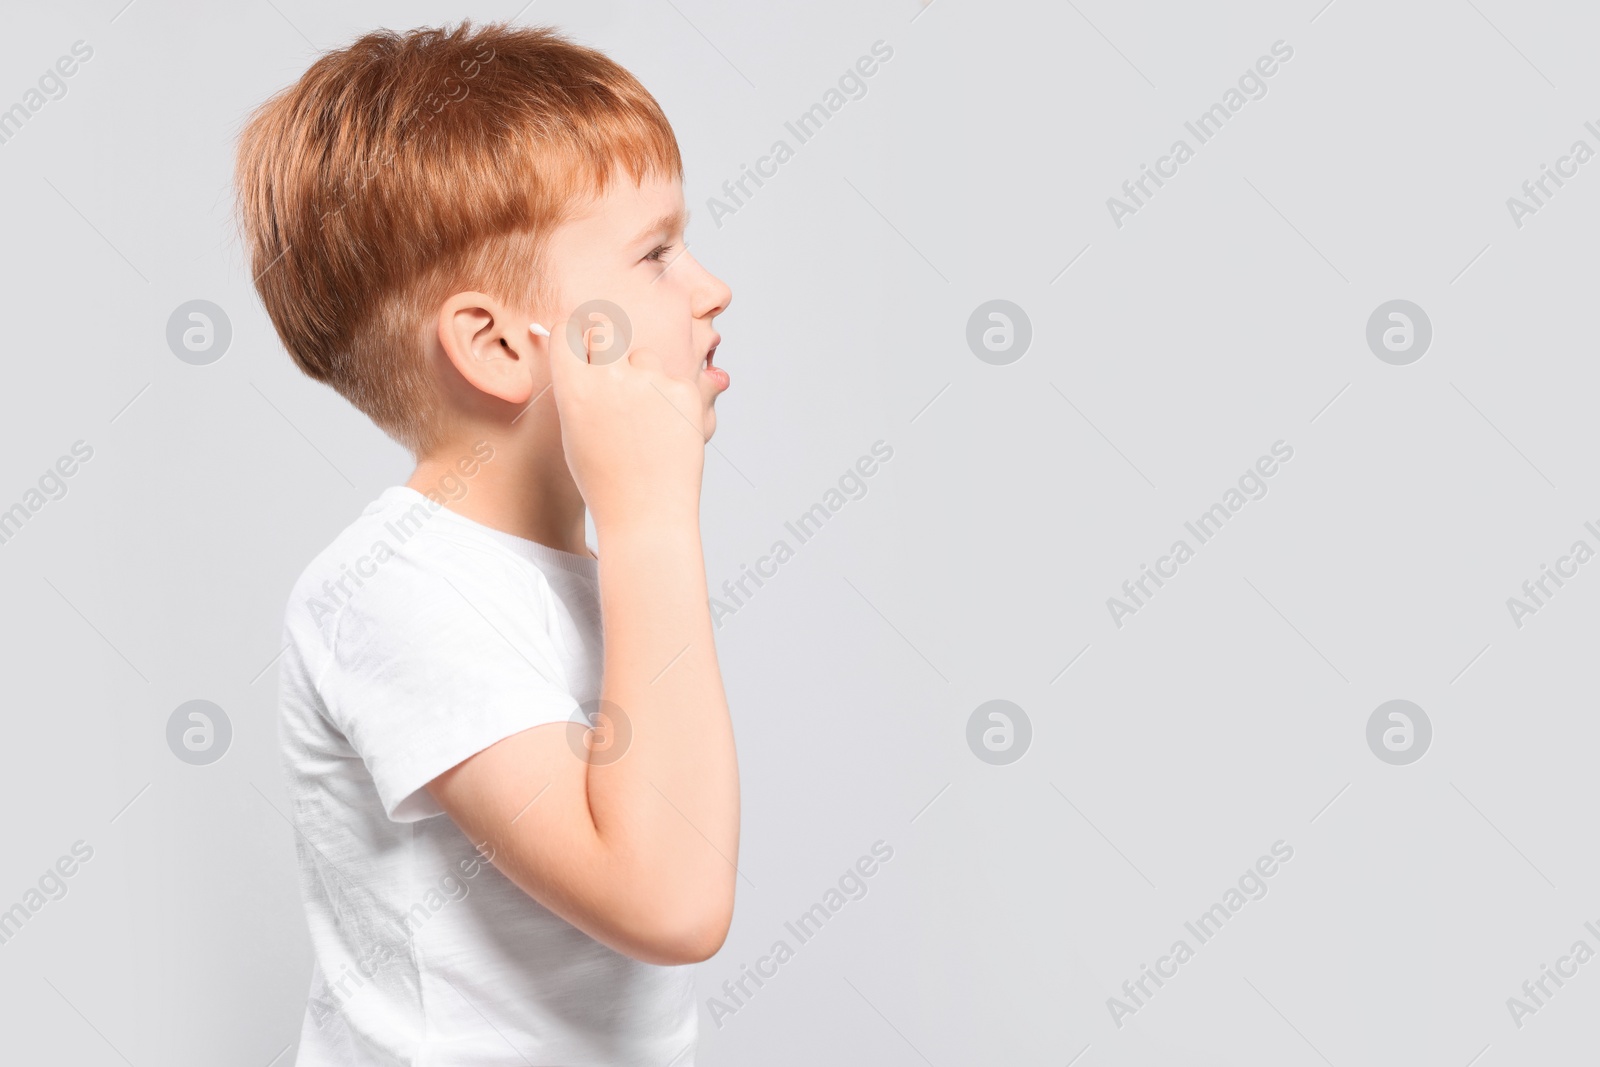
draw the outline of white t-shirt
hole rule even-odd
[[[691,968],[647,965],[607,948],[537,903],[489,864],[423,787],[436,776],[504,737],[541,724],[572,720],[582,702],[599,698],[602,662],[597,562],[482,526],[406,486],[387,489],[309,565],[293,588],[286,615],[279,733],[315,966],[297,1067],[475,1067],[479,1065],[624,1065],[692,1067],[698,1027]]]

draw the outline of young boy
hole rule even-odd
[[[241,217],[256,286],[284,345],[304,373],[335,388],[417,456],[410,481],[386,490],[308,566],[289,597],[279,731],[315,964],[298,1065],[692,1065],[698,1027],[690,966],[719,950],[732,919],[738,843],[738,784],[733,737],[713,642],[697,513],[705,446],[727,375],[712,362],[730,290],[686,253],[679,148],[658,103],[618,64],[547,29],[460,28],[372,34],[325,56],[250,119],[236,161]],[[596,552],[585,545],[586,508],[596,530]]]

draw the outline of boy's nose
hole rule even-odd
[[[722,313],[727,310],[732,298],[731,289],[719,278],[702,268],[703,282],[697,295],[697,302],[701,305],[695,309],[700,318]]]

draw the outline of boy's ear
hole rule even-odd
[[[494,298],[480,292],[462,292],[450,296],[441,305],[438,316],[438,337],[445,355],[463,378],[481,392],[513,404],[526,404],[532,396],[534,352],[527,324],[511,315],[506,307]]]

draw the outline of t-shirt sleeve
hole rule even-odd
[[[486,553],[465,548],[414,556],[408,553],[386,561],[344,608],[338,621],[331,657],[321,685],[331,718],[366,764],[386,814],[395,822],[411,822],[443,813],[425,784],[493,743],[531,727],[571,719],[579,703],[568,691],[561,664],[568,658],[555,598],[547,583]]]

